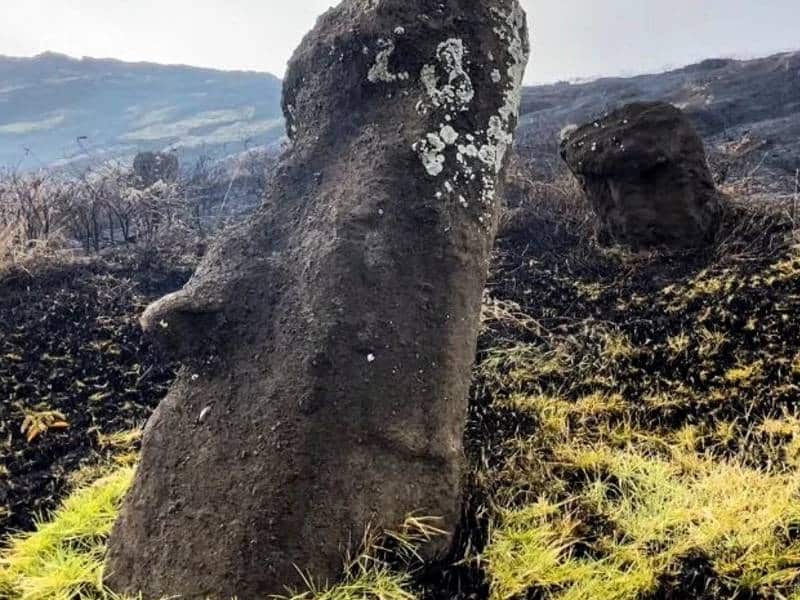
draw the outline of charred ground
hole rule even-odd
[[[484,586],[470,591],[493,598],[771,598],[796,593],[798,569],[791,557],[797,546],[796,514],[790,509],[771,522],[752,522],[756,507],[727,501],[724,494],[737,495],[735,477],[758,486],[783,485],[792,498],[797,456],[796,404],[800,382],[798,303],[800,299],[800,263],[791,211],[734,201],[713,245],[701,251],[635,253],[596,245],[586,227],[589,220],[561,189],[543,186],[538,191],[552,200],[516,210],[499,241],[486,298],[467,437],[472,474],[469,528],[475,533],[463,547],[472,570],[458,572],[474,585],[484,577]],[[672,485],[696,488],[695,493],[719,494],[719,513],[707,518],[720,524],[701,539],[692,528],[704,518]],[[745,547],[749,528],[760,532],[763,554],[754,558]],[[730,490],[712,488],[711,480],[730,470]],[[652,519],[647,525],[634,520],[642,512]],[[654,492],[658,479],[666,479],[664,488]]]
[[[37,273],[19,269],[0,278],[0,465],[0,538],[15,530],[30,530],[36,517],[52,510],[70,487],[70,480],[81,467],[102,462],[123,442],[107,436],[140,427],[167,390],[176,368],[144,339],[136,318],[149,301],[184,284],[189,274],[186,270],[110,263],[97,260],[90,264],[49,267]],[[37,422],[45,427],[48,421],[58,424],[36,434]],[[129,439],[129,451],[135,450],[135,439]],[[27,416],[30,421],[22,431]]]
[[[800,588],[800,508],[800,417],[796,406],[800,384],[800,262],[794,207],[735,199],[713,245],[701,251],[635,253],[597,245],[591,232],[591,216],[570,182],[535,183],[513,202],[496,248],[486,297],[465,442],[469,466],[462,523],[454,553],[445,564],[420,564],[413,556],[397,559],[398,541],[384,544],[378,558],[358,563],[347,585],[298,597],[334,600],[365,597],[379,600],[551,598],[561,600],[633,598],[652,600],[794,598]],[[31,510],[47,509],[69,489],[69,474],[81,466],[131,460],[135,445],[126,434],[141,424],[169,384],[174,369],[141,339],[135,319],[148,299],[182,284],[185,273],[135,271],[94,265],[2,281],[3,348],[1,366],[5,404],[3,440],[14,451],[6,465],[13,528],[29,528]],[[29,444],[18,430],[24,417],[16,403],[32,408],[43,398],[71,424],[67,429],[46,431]],[[70,356],[75,365],[52,364],[42,356]],[[108,446],[112,433],[125,443]]]

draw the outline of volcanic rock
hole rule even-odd
[[[678,108],[666,103],[632,103],[606,116],[584,125],[567,134],[561,145],[561,153],[569,168],[582,184],[588,199],[599,219],[600,241],[618,242],[637,247],[667,246],[672,247],[693,247],[706,243],[717,229],[722,200],[716,189],[707,161],[703,143],[691,122]]]

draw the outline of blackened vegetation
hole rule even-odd
[[[19,271],[0,279],[0,540],[10,531],[31,529],[34,518],[53,508],[68,489],[69,475],[85,465],[98,463],[111,452],[99,442],[100,436],[141,427],[173,379],[175,366],[157,353],[143,338],[136,317],[151,299],[181,286],[189,274],[183,271],[159,268],[140,270],[133,267],[96,263],[84,266],[65,266],[32,275]],[[69,427],[48,429],[28,442],[21,429],[26,415],[51,411],[62,414]]]
[[[635,411],[637,425],[655,430],[673,430],[687,423],[712,423],[748,414],[750,419],[772,415],[797,394],[799,381],[788,376],[799,349],[800,322],[797,318],[800,282],[793,271],[799,267],[793,242],[790,222],[778,213],[739,206],[731,210],[715,245],[705,251],[631,254],[600,248],[589,238],[564,232],[550,243],[550,247],[538,247],[533,237],[502,237],[497,248],[494,275],[489,288],[492,300],[516,302],[527,316],[537,322],[541,330],[521,335],[519,328],[498,323],[486,328],[480,344],[483,351],[505,345],[510,341],[549,345],[562,340],[595,343],[594,352],[601,355],[603,342],[591,329],[603,327],[627,339],[632,352],[614,365],[614,390],[626,397],[644,397],[656,391],[671,392],[685,400],[685,406],[653,410],[641,404]],[[733,369],[756,364],[761,367],[751,386],[727,397],[718,406],[710,407],[704,402]],[[579,365],[571,374],[556,374],[544,387],[571,391],[576,397],[596,391],[596,383],[580,384],[580,374],[593,369],[593,365]],[[719,334],[719,343],[706,355],[698,354],[700,343],[691,336],[701,330]],[[676,348],[674,341],[681,334],[690,338],[687,348]],[[478,404],[484,391],[479,378],[475,392]],[[531,224],[539,229],[545,224],[534,216]]]
[[[757,596],[751,593],[731,588],[719,580],[708,557],[700,553],[687,555],[681,562],[677,576],[663,578],[659,589],[651,600],[682,600],[686,599],[707,600],[723,599],[744,600],[756,600]]]
[[[546,464],[553,456],[545,425],[534,414],[499,401],[513,380],[514,391],[532,395],[545,393],[576,402],[594,392],[620,393],[627,405],[618,415],[571,417],[573,432],[590,440],[597,430],[625,422],[664,441],[688,425],[698,429],[696,452],[778,470],[792,458],[770,436],[792,435],[756,427],[767,418],[782,419],[797,401],[800,382],[799,348],[800,266],[790,214],[762,207],[733,205],[714,244],[704,251],[636,254],[597,246],[586,226],[590,220],[573,207],[553,206],[550,199],[532,197],[515,208],[498,241],[487,296],[465,443],[469,464],[460,529],[450,558],[435,564],[392,562],[390,546],[385,560],[401,571],[412,568],[420,597],[431,600],[488,598],[490,582],[485,563],[477,559],[490,541],[490,526],[499,506],[519,506],[563,482],[565,498],[580,491],[590,479],[573,465],[542,467],[540,480],[528,478],[525,489],[515,477],[513,466],[522,440]],[[98,462],[108,450],[98,443],[98,433],[122,432],[143,423],[171,380],[174,369],[141,339],[136,317],[148,299],[180,286],[186,275],[155,268],[136,275],[133,269],[93,266],[6,278],[0,285],[0,436],[2,464],[9,471],[0,487],[3,503],[11,509],[1,528],[30,528],[32,513],[49,508],[68,485],[66,476],[84,464]],[[734,587],[715,571],[713,559],[699,550],[682,557],[647,600],[753,600],[768,597]],[[496,352],[517,345],[531,345],[540,357],[566,346],[558,366],[509,377],[510,360],[493,370],[484,367]],[[580,542],[571,549],[574,555],[595,559],[603,556],[599,540],[618,532],[618,525],[590,507],[577,505]],[[19,432],[24,410],[42,402],[66,415],[70,428],[47,431],[28,444]],[[546,598],[549,591],[533,588],[524,598]],[[731,424],[734,435],[721,436],[719,424]],[[796,524],[780,534],[800,538]]]
[[[541,482],[528,478],[527,489],[514,479],[514,466],[521,439],[544,465],[554,459],[541,423],[529,412],[517,410],[498,400],[504,394],[551,395],[576,402],[594,392],[620,394],[628,404],[618,416],[604,416],[605,428],[623,423],[665,439],[688,425],[706,433],[698,437],[697,453],[724,459],[730,457],[757,468],[781,469],[780,462],[789,460],[782,449],[776,451],[756,425],[770,418],[781,419],[797,400],[800,381],[798,342],[800,338],[800,267],[790,215],[779,208],[756,207],[735,203],[727,212],[715,243],[705,250],[633,253],[597,246],[586,226],[589,221],[573,211],[516,209],[498,240],[488,292],[465,444],[471,468],[461,529],[450,565],[422,571],[419,580],[425,598],[488,598],[490,588],[484,563],[477,559],[489,540],[488,528],[497,506],[528,502],[553,488],[554,481],[566,482],[565,500],[581,490],[591,479],[573,467],[543,466]],[[759,598],[754,592],[735,588],[715,573],[712,561],[701,553],[684,557],[671,575],[662,577],[652,600],[731,598]],[[499,350],[520,345],[530,345],[543,355],[567,347],[560,367],[520,376],[481,368]],[[571,549],[572,555],[598,557],[594,542],[617,527],[604,516],[578,506],[580,542]],[[573,422],[575,435],[593,436],[592,416],[580,424]],[[732,424],[734,435],[728,439],[719,434],[720,424]],[[526,598],[550,597],[548,591],[531,589]],[[651,400],[658,397],[671,399],[661,403]]]

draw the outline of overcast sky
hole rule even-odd
[[[113,57],[125,60],[186,64],[218,68],[268,71],[281,76],[291,52],[319,14],[336,0],[0,0],[0,54],[27,57],[50,49],[75,56]],[[784,50],[800,49],[800,0],[522,0],[528,12],[534,39],[534,53],[527,77],[528,82],[550,82],[555,80],[658,71],[710,57],[753,57]]]

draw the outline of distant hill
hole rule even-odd
[[[23,168],[113,157],[129,157],[141,150],[173,148],[186,157],[208,154],[218,157],[241,152],[246,141],[259,146],[276,144],[284,135],[280,103],[281,81],[272,75],[252,72],[228,72],[181,66],[167,66],[85,58],[80,60],[57,54],[47,53],[31,58],[0,57],[0,165],[16,165],[23,161]]]
[[[793,177],[800,165],[800,51],[751,60],[712,59],[670,72],[626,78],[606,78],[579,84],[564,83],[526,88],[523,98],[521,123],[518,138],[521,154],[546,162],[554,159],[560,130],[566,125],[587,122],[625,103],[640,100],[663,100],[673,103],[688,113],[703,136],[712,159],[726,164],[739,175],[765,171]]]
[[[220,158],[243,151],[245,139],[258,146],[276,146],[284,135],[280,103],[281,81],[273,75],[249,72],[226,72],[198,68],[90,59],[79,60],[50,53],[31,58],[0,58],[0,165],[15,165],[24,159],[26,168],[106,157],[130,157],[138,150],[174,148],[187,158],[204,153]],[[626,78],[607,78],[585,83],[563,83],[525,88],[519,138],[519,152],[547,166],[557,164],[558,133],[564,126],[597,118],[618,105],[636,100],[667,100],[687,110],[706,140],[712,159],[728,164],[740,174],[754,170],[791,176],[800,166],[800,51],[747,61],[712,59],[670,72]]]

